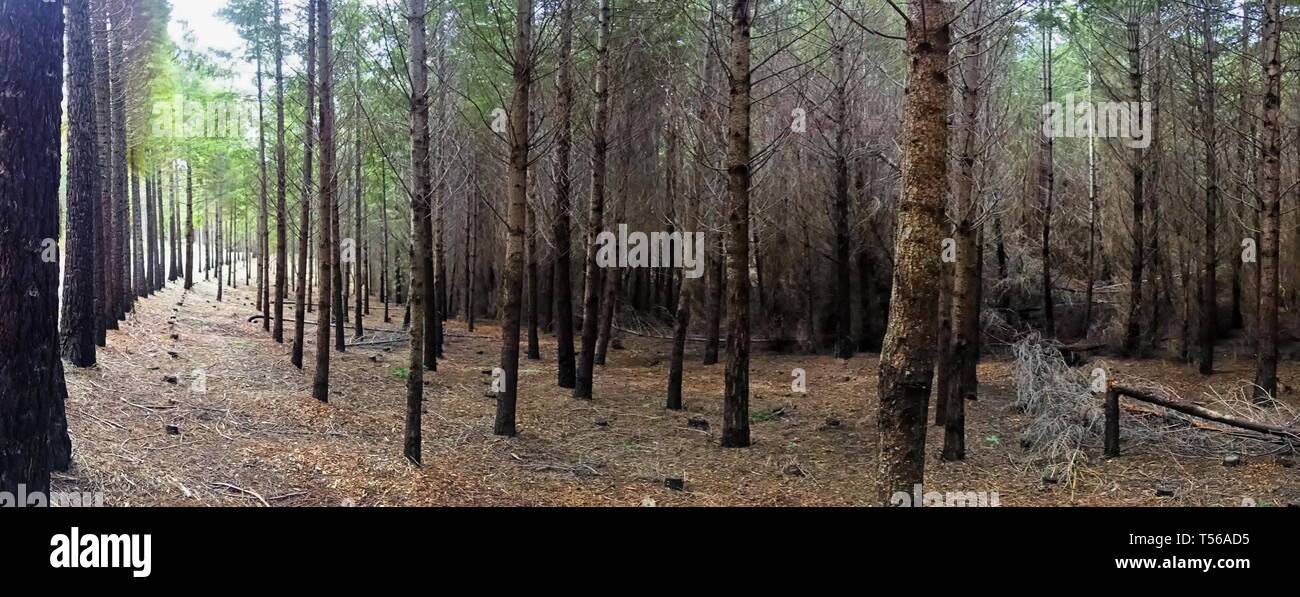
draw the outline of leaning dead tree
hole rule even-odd
[[[1282,439],[1289,442],[1300,441],[1300,427],[1273,424],[1248,420],[1232,416],[1189,402],[1117,385],[1112,382],[1108,386],[1105,396],[1105,456],[1109,458],[1120,456],[1120,397],[1122,396],[1158,405],[1179,412],[1212,421]]]

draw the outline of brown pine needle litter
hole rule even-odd
[[[752,448],[723,450],[718,444],[721,422],[722,368],[700,366],[701,343],[688,343],[684,412],[663,409],[670,343],[629,333],[596,372],[595,401],[579,402],[555,385],[554,340],[542,334],[542,361],[521,361],[518,438],[492,436],[494,399],[486,396],[500,347],[494,326],[485,323],[470,335],[459,321],[448,322],[445,359],[427,376],[422,468],[402,459],[406,344],[360,346],[332,356],[331,402],[323,405],[310,398],[314,333],[307,333],[306,372],[289,364],[290,345],[279,345],[247,318],[256,313],[252,288],[225,289],[225,301],[217,303],[215,282],[200,282],[189,293],[175,286],[137,303],[136,311],[110,336],[96,368],[67,370],[74,468],[54,478],[57,491],[102,491],[106,506],[525,506],[868,505],[874,501],[876,357],[861,354],[845,362],[832,357],[754,351],[751,378]],[[1010,357],[988,357],[980,366],[980,400],[967,403],[967,461],[941,463],[942,432],[929,427],[926,491],[997,491],[1001,505],[1193,505],[1284,504],[1300,495],[1300,477],[1285,457],[1267,453],[1258,442],[1238,438],[1220,449],[1244,453],[1245,465],[1225,468],[1215,448],[1153,439],[1130,441],[1134,419],[1167,420],[1161,415],[1127,415],[1123,458],[1102,461],[1099,446],[1084,445],[1067,479],[1046,480],[1018,441],[1034,415],[1014,409],[1015,366]],[[1190,398],[1189,388],[1208,387],[1191,367],[1155,361],[1111,361],[1114,375],[1157,380]],[[1234,362],[1208,388],[1227,396],[1250,363]],[[382,307],[374,298],[367,325],[398,329],[402,309],[393,308],[394,323],[382,323]],[[791,390],[794,368],[807,371],[807,394]],[[1300,379],[1292,363],[1284,363],[1280,376],[1288,383]],[[1189,426],[1178,434],[1232,436]],[[1174,497],[1155,497],[1156,485],[1174,487]],[[668,488],[667,479],[683,479],[682,490]]]

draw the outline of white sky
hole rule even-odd
[[[217,15],[218,11],[226,5],[225,0],[172,0],[172,19],[168,29],[171,37],[178,45],[182,45],[184,32],[183,23],[187,23],[195,37],[198,50],[214,49],[228,52],[238,60],[242,54],[244,43],[233,25]],[[255,83],[254,78],[256,70],[253,64],[240,61],[234,65],[239,74],[232,83],[235,89],[248,94],[255,93]]]

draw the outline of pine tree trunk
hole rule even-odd
[[[908,88],[905,92],[901,141],[903,150],[902,187],[898,216],[890,313],[883,346],[879,372],[878,455],[877,493],[879,505],[888,505],[895,492],[911,493],[923,482],[927,413],[933,375],[937,330],[938,284],[940,268],[939,242],[942,237],[942,217],[947,182],[948,156],[947,122],[950,111],[951,87],[947,77],[950,46],[950,5],[942,0],[919,0],[908,4],[907,51],[909,59]]]
[[[1262,167],[1262,192],[1261,237],[1259,253],[1259,269],[1261,273],[1259,292],[1259,318],[1257,342],[1257,367],[1253,400],[1264,405],[1277,397],[1278,334],[1279,243],[1281,188],[1281,131],[1280,114],[1281,92],[1281,0],[1264,0],[1263,30],[1265,91],[1263,102],[1264,142],[1264,159]]]
[[[69,446],[59,446],[58,423],[67,394],[59,348],[59,262],[45,260],[46,240],[59,237],[60,132],[63,79],[63,3],[33,2],[0,2],[0,64],[5,65],[5,91],[0,97],[0,165],[4,163],[5,175],[0,178],[0,272],[4,272],[0,289],[0,371],[0,485],[0,492],[49,493],[51,460],[66,459]],[[74,57],[85,52],[79,40],[73,47]]]
[[[113,189],[112,184],[112,150],[111,95],[109,87],[109,72],[107,0],[92,0],[92,25],[93,29],[92,64],[94,71],[98,182],[99,198],[94,205],[95,233],[95,305],[97,316],[95,342],[98,347],[106,346],[106,330],[118,328],[113,308],[114,276],[112,253],[113,241],[112,212]]]
[[[144,269],[145,261],[143,251],[144,246],[142,228],[143,224],[141,202],[141,179],[139,171],[133,169],[130,175],[131,185],[131,197],[130,201],[131,217],[130,221],[132,256],[132,274],[131,278],[132,292],[132,309],[134,310],[135,299],[146,296],[145,273]]]
[[[572,185],[570,164],[572,139],[573,79],[572,67],[573,0],[561,0],[559,66],[559,88],[557,101],[559,114],[556,136],[555,195],[556,206],[552,232],[554,247],[554,286],[557,351],[557,386],[572,389],[576,384],[576,367],[574,349],[574,322],[571,265],[571,195]]]
[[[721,445],[725,447],[748,447],[750,443],[749,419],[750,283],[749,223],[750,197],[750,91],[751,85],[749,0],[733,0],[731,6],[731,32],[728,74],[730,97],[727,121],[727,189],[726,212],[727,328],[723,422]]]
[[[1052,136],[1040,133],[1039,160],[1039,192],[1042,217],[1041,232],[1041,288],[1044,322],[1044,335],[1050,339],[1055,339],[1055,321],[1052,282],[1052,259],[1050,245],[1055,186],[1054,143]],[[1052,57],[1054,50],[1052,25],[1048,24],[1043,34],[1042,45],[1042,89],[1044,105],[1053,105],[1053,61]],[[1075,115],[1065,114],[1064,118],[1070,118]]]
[[[286,171],[287,165],[285,139],[285,101],[283,67],[283,33],[280,0],[274,0],[273,5],[276,105],[276,145],[275,149],[276,169],[276,259],[272,338],[279,343],[284,343],[284,302],[287,295],[288,249],[286,193]]]
[[[523,291],[524,243],[527,205],[530,116],[530,86],[532,73],[531,40],[533,0],[516,0],[516,33],[512,65],[514,89],[509,120],[510,163],[509,180],[509,200],[506,223],[508,230],[502,296],[503,309],[501,367],[504,371],[504,390],[498,393],[494,434],[505,436],[516,436],[516,407],[518,384],[520,321]]]
[[[217,294],[216,301],[221,302],[224,296],[225,279],[223,277],[223,267],[225,262],[224,233],[225,224],[223,218],[223,213],[222,204],[219,199],[216,205],[215,228],[216,256],[215,274],[217,285]]]
[[[185,240],[184,289],[189,291],[193,286],[194,262],[194,251],[195,233],[193,223],[194,219],[193,200],[193,172],[192,165],[187,163],[186,168],[186,199]]]
[[[320,267],[318,279],[319,289],[319,299],[316,350],[316,369],[313,382],[313,397],[321,402],[328,402],[329,388],[329,353],[332,306],[332,291],[334,268],[334,238],[332,232],[331,213],[333,208],[335,185],[335,155],[333,89],[333,69],[331,23],[331,0],[315,0],[317,4],[318,33],[320,113],[319,130],[321,151],[319,181],[318,185],[320,217],[318,256]]]
[[[128,27],[125,6],[114,1],[107,9],[112,19],[112,30],[109,50],[112,133],[112,193],[113,197],[112,216],[113,246],[108,250],[112,253],[113,265],[112,303],[114,316],[117,321],[125,320],[131,290],[128,215],[129,196],[125,107],[127,100],[127,58],[123,38]]]
[[[980,135],[981,86],[983,81],[983,35],[978,31],[967,40],[970,49],[964,55],[961,87],[962,109],[962,123],[956,194],[957,204],[956,249],[957,253],[952,290],[952,301],[949,388],[941,388],[936,403],[946,403],[944,416],[945,432],[942,459],[950,461],[963,460],[965,456],[965,403],[977,397],[978,338],[980,331],[980,275],[983,257],[977,242],[979,208],[976,193],[976,161],[979,157]],[[971,8],[969,27],[980,30],[987,5],[983,0],[978,0]]]
[[[355,291],[353,333],[356,338],[364,337],[364,326],[363,315],[366,292],[362,270],[366,257],[362,248],[364,211],[363,204],[363,194],[364,190],[362,132],[360,128],[360,116],[355,116],[357,128],[355,132],[354,163],[354,176],[353,239],[357,246],[354,250],[359,254],[354,254],[352,273]],[[359,114],[360,110],[360,101],[359,81],[354,78],[354,88]],[[359,63],[356,72],[360,71]]]
[[[1139,149],[1131,156],[1129,166],[1132,183],[1131,196],[1133,248],[1130,276],[1130,301],[1123,348],[1124,356],[1133,356],[1138,353],[1141,330],[1140,320],[1142,308],[1145,244],[1144,204],[1146,188],[1145,179],[1145,161]],[[1135,17],[1126,24],[1127,35],[1128,77],[1130,95],[1133,102],[1142,102],[1142,71],[1140,37],[1140,24]]]
[[[835,290],[834,294],[835,340],[834,354],[836,358],[847,359],[853,357],[851,290],[851,246],[849,212],[849,136],[850,132],[849,87],[853,82],[845,64],[846,42],[842,38],[834,41],[832,50],[835,65],[834,118],[836,125],[833,162],[835,175],[834,186],[833,225],[835,260]]]
[[[1206,197],[1205,202],[1202,289],[1198,341],[1200,350],[1199,370],[1202,375],[1213,374],[1214,345],[1217,328],[1217,243],[1216,232],[1219,224],[1216,220],[1219,189],[1217,129],[1216,107],[1217,103],[1216,85],[1214,65],[1216,58],[1214,30],[1211,25],[1210,9],[1202,8],[1201,18],[1203,51],[1201,100],[1198,104],[1202,119],[1202,136],[1205,152],[1205,163]]]
[[[670,410],[681,410],[684,405],[682,387],[684,372],[685,346],[692,316],[692,301],[696,280],[683,275],[675,313],[675,320],[666,403],[666,408]],[[683,235],[684,251],[695,244],[685,234],[701,234],[699,222],[699,205],[703,203],[707,190],[705,185],[703,164],[695,163],[691,170],[691,198],[687,201]],[[708,96],[709,85],[713,80],[714,60],[709,52],[705,51],[701,59],[703,76],[698,108],[699,129],[696,135],[695,156],[702,161],[707,152],[704,142],[706,134],[706,124],[710,100]],[[703,259],[703,255],[695,254],[696,260]]]
[[[259,178],[257,242],[258,246],[257,307],[262,314],[262,326],[264,331],[270,331],[271,321],[271,310],[269,302],[269,272],[268,261],[269,251],[268,230],[268,178],[266,160],[263,67],[263,48],[260,33],[255,44],[255,61],[256,71],[258,156]]]
[[[299,209],[300,213],[296,278],[294,341],[291,356],[291,363],[299,369],[303,369],[303,356],[305,337],[305,314],[311,303],[309,275],[310,268],[309,252],[311,239],[310,230],[311,198],[313,187],[313,147],[315,140],[315,132],[313,120],[315,116],[316,54],[316,21],[317,1],[309,0],[307,11],[308,27],[306,57],[306,93],[303,141],[304,155],[302,166],[303,178]]]
[[[589,202],[582,323],[581,351],[579,355],[573,398],[583,400],[591,400],[593,395],[595,354],[599,321],[600,295],[600,269],[596,259],[599,248],[597,240],[603,228],[607,174],[607,140],[609,117],[609,68],[610,0],[599,0],[599,29],[596,48],[597,58],[595,119],[592,134],[593,147],[591,196]]]
[[[61,355],[77,367],[90,367],[96,363],[95,338],[97,325],[96,296],[97,271],[102,274],[102,268],[97,268],[96,216],[101,195],[95,100],[95,88],[89,0],[69,0],[67,6],[68,124],[67,210],[62,301]]]
[[[528,318],[527,347],[527,359],[532,360],[541,360],[539,341],[539,273],[536,236],[537,232],[536,215],[530,205],[526,209],[527,224],[526,228],[527,276],[526,289],[528,306],[527,313]]]
[[[410,209],[411,283],[408,301],[411,319],[407,384],[406,418],[404,455],[410,462],[421,463],[421,427],[423,404],[423,383],[427,344],[424,340],[429,305],[425,288],[428,282],[425,264],[428,255],[430,196],[429,162],[430,158],[428,80],[425,17],[427,11],[425,0],[409,0],[407,10],[408,30],[411,54],[408,66],[412,86],[410,112],[410,133],[412,145],[412,171],[414,186]]]

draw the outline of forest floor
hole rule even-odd
[[[250,288],[226,289],[224,302],[217,302],[215,282],[200,282],[188,293],[176,285],[137,303],[137,311],[110,336],[96,368],[68,371],[68,416],[74,448],[74,468],[55,477],[54,491],[103,491],[106,506],[292,506],[561,505],[637,506],[649,497],[659,505],[866,505],[874,502],[876,356],[864,355],[845,361],[829,357],[755,352],[752,364],[752,448],[720,448],[722,368],[700,366],[699,344],[688,347],[684,412],[663,409],[670,345],[664,340],[627,335],[624,350],[610,350],[609,366],[597,368],[594,401],[578,402],[555,384],[554,339],[543,334],[541,361],[521,360],[518,437],[505,439],[491,434],[495,403],[487,391],[500,350],[496,327],[485,324],[468,334],[460,321],[448,322],[445,358],[427,379],[423,467],[410,465],[402,457],[405,345],[355,347],[332,355],[331,402],[323,405],[310,397],[315,328],[308,326],[305,372],[289,364],[289,344],[279,345],[247,318],[255,314],[255,294]],[[995,492],[1002,506],[1075,505],[1240,505],[1246,497],[1261,505],[1281,505],[1300,497],[1300,473],[1287,458],[1263,456],[1229,469],[1218,458],[1176,457],[1147,445],[1126,446],[1123,457],[1106,461],[1093,449],[1072,486],[1048,482],[1024,461],[1017,439],[1029,418],[1012,410],[1011,362],[994,359],[980,364],[981,398],[968,404],[967,460],[954,464],[938,460],[943,434],[930,427],[925,490]],[[1108,360],[1113,375],[1156,379],[1193,394],[1206,386],[1194,368],[1166,362]],[[1250,376],[1250,362],[1229,356],[1212,382],[1226,385]],[[367,326],[400,328],[401,310],[393,309],[393,323],[382,323],[382,305],[373,302]],[[790,391],[793,368],[807,371],[807,394]],[[1300,385],[1300,367],[1287,361],[1280,372],[1285,384]],[[665,478],[683,478],[684,490],[666,488]],[[1157,484],[1175,489],[1173,497],[1156,497]],[[691,427],[692,417],[708,420],[708,430]]]

